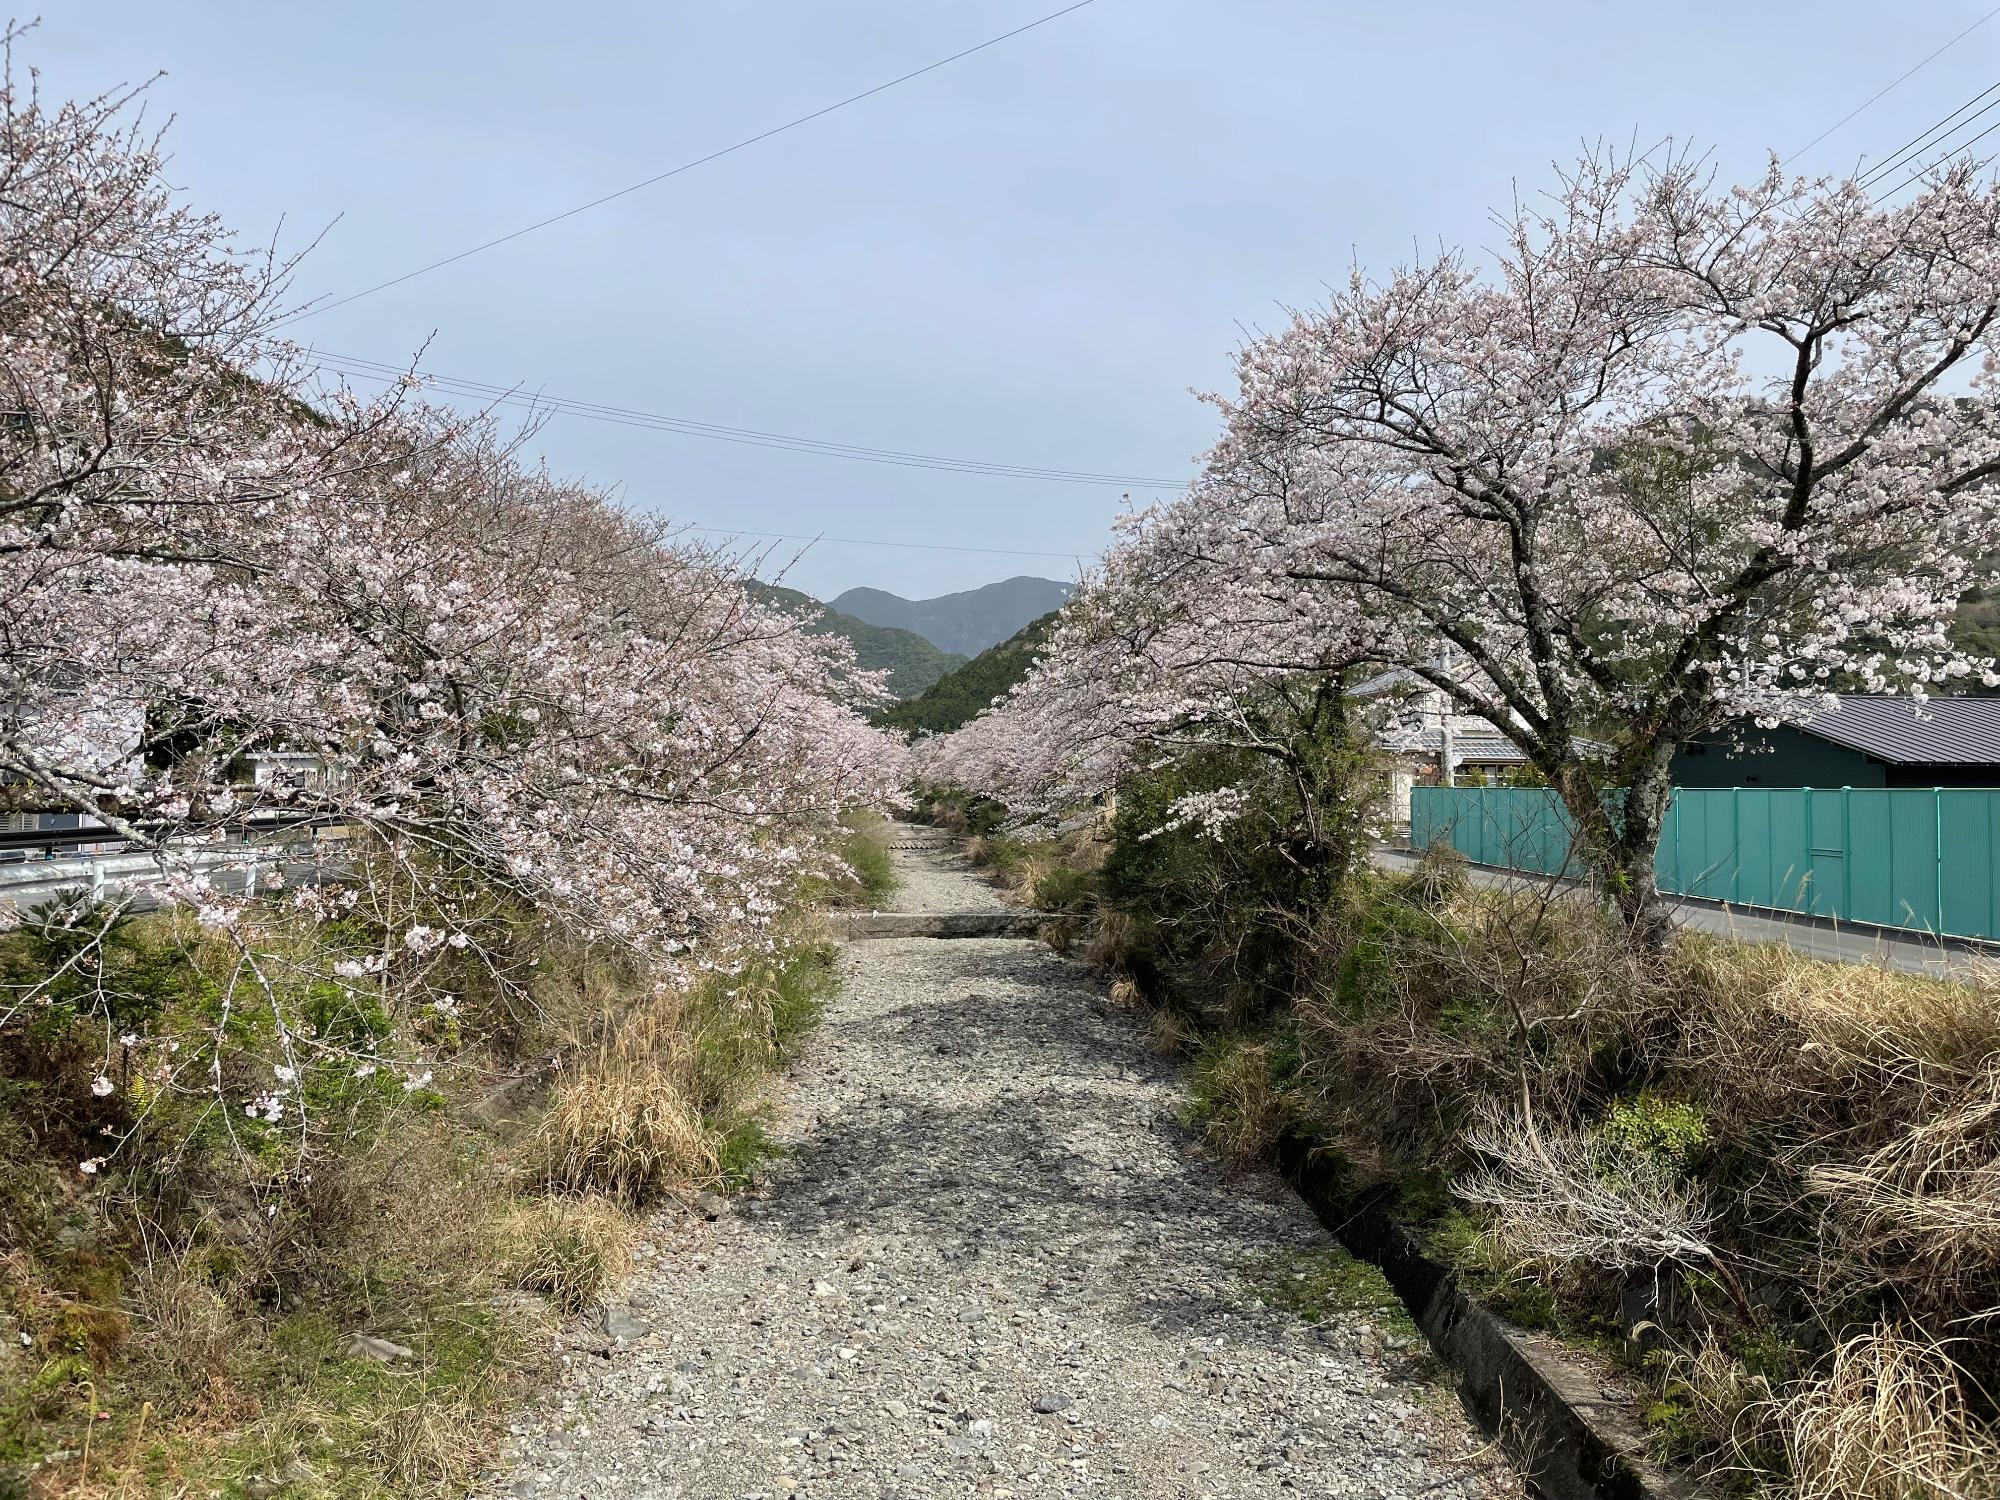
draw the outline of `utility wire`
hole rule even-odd
[[[894,466],[1042,482],[1143,489],[1180,489],[1184,481],[1153,477],[1034,466],[887,449],[729,426],[538,393],[489,383],[443,376],[420,377],[445,392],[503,405],[737,444]],[[341,376],[393,383],[409,374],[406,367],[318,350],[308,352],[319,365]]]
[[[2000,15],[2000,6],[1996,6],[1853,109],[1784,159],[1788,162],[1800,156],[1825,139],[1972,33]]]
[[[1912,173],[1895,187],[1874,197],[1878,204],[1923,178],[1949,158],[1961,154],[2000,128],[2000,122],[1996,122],[1966,141],[1948,149],[1943,155]]]
[[[1095,0],[1077,0],[1068,6],[880,84],[599,197],[333,301],[304,309],[284,321],[291,322],[315,316],[393,287],[586,212],[772,138],[1048,24],[1092,4]]]
[[[1996,82],[1980,92],[1889,155],[1861,178],[1862,186],[1868,187],[1890,176],[1949,137],[2000,105],[2000,98],[1993,98],[1971,115],[1961,119],[1972,106],[2000,91],[2000,82]]]

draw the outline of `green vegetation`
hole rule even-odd
[[[1662,953],[1642,952],[1610,911],[1533,891],[1474,888],[1447,852],[1403,876],[1371,873],[1357,850],[1316,863],[1300,856],[1297,782],[1249,759],[1212,751],[1167,765],[1122,787],[1114,813],[1058,840],[1022,839],[988,803],[940,792],[927,805],[940,822],[990,829],[973,846],[1015,884],[1052,894],[1087,891],[1096,916],[1088,953],[1113,979],[1113,998],[1150,1007],[1156,1035],[1188,1058],[1189,1117],[1225,1155],[1256,1159],[1288,1139],[1334,1161],[1349,1191],[1389,1191],[1407,1224],[1496,1311],[1624,1365],[1661,1450],[1734,1492],[1888,1500],[1996,1494],[2000,1278],[2000,981],[1953,983],[1689,935]],[[1247,808],[1217,839],[1191,827],[1159,832],[1177,799],[1225,784],[1247,788]],[[1269,1279],[1273,1302],[1295,1293],[1302,1314],[1360,1304],[1338,1259],[1322,1274],[1296,1268]]]
[[[663,1198],[743,1184],[771,1153],[762,1080],[791,1056],[833,987],[832,948],[807,915],[786,918],[774,952],[676,988],[637,983],[620,960],[522,920],[517,955],[532,1003],[517,1007],[467,964],[454,1013],[421,1022],[423,1036],[397,1034],[363,987],[326,984],[326,945],[379,938],[360,917],[308,928],[276,904],[264,911],[254,945],[267,983],[302,987],[279,1008],[243,986],[234,943],[182,914],[103,920],[59,908],[0,938],[0,991],[41,997],[0,1032],[0,1495],[107,1497],[186,1493],[330,1500],[447,1493],[467,1485],[499,1437],[498,1416],[544,1374],[550,1322],[588,1310],[625,1267],[640,1213]],[[376,1066],[316,1070],[299,1114],[266,1121],[241,1104],[286,1058],[275,1014],[309,1016],[314,1041],[390,1057],[422,1047],[429,1073],[415,1085]],[[879,829],[857,818],[854,847],[880,849]]]
[[[853,811],[841,819],[845,832],[836,848],[846,873],[831,879],[810,881],[801,896],[808,904],[858,910],[879,910],[898,884],[889,849],[891,831],[889,821],[881,814],[868,811]]]
[[[1043,578],[1019,576],[977,588],[923,600],[908,600],[882,590],[867,588],[850,589],[833,599],[832,608],[872,623],[914,632],[946,651],[975,655],[1005,640],[1036,618],[1059,608],[1072,592],[1072,586]]]
[[[1341,1314],[1362,1313],[1376,1317],[1394,1337],[1413,1338],[1418,1330],[1397,1295],[1379,1269],[1334,1245],[1274,1257],[1253,1268],[1248,1283],[1266,1303],[1289,1311],[1311,1323],[1323,1323]]]
[[[1976,657],[2000,657],[2000,586],[1974,589],[1959,603],[1951,628],[1953,645]],[[1994,691],[1983,686],[1976,675],[1954,685],[1954,690],[1971,695],[1984,695]]]
[[[1007,639],[941,676],[917,695],[877,716],[882,726],[914,732],[944,733],[962,726],[1024,678],[1057,616],[1053,611],[1034,620]]]
[[[872,624],[822,604],[797,590],[752,581],[749,586],[752,597],[800,617],[818,611],[818,617],[808,628],[811,633],[844,637],[854,648],[857,662],[864,670],[887,670],[889,690],[901,700],[923,692],[946,675],[966,663],[965,656],[942,650],[912,630]]]

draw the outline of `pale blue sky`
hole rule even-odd
[[[1482,242],[1487,208],[1592,137],[1692,137],[1739,175],[1759,171],[1766,148],[1790,153],[1991,7],[1982,0],[1891,5],[1850,0],[1681,0],[1673,6],[1570,3],[1359,5],[1290,0],[1098,0],[1084,10],[897,89],[596,211],[298,325],[296,335],[343,354],[401,361],[432,334],[431,370],[728,425],[1021,464],[1171,477],[1187,473],[1213,425],[1188,389],[1223,385],[1240,335],[1344,275],[1353,255],[1380,268],[1424,244]],[[165,69],[150,108],[175,115],[173,178],[248,235],[298,243],[338,218],[298,282],[303,296],[340,296],[752,134],[1056,9],[1061,0],[741,0],[728,4],[279,4],[57,3],[24,49],[51,92],[86,93]],[[629,501],[705,525],[1068,554],[1098,550],[1119,491],[889,468],[703,441],[562,417],[536,440],[555,469],[623,485]],[[1800,166],[1835,170],[1891,149],[2000,76],[1998,17],[1809,152]],[[824,597],[859,583],[925,596],[1024,572],[1069,577],[1066,559],[828,544],[812,549],[791,580]]]

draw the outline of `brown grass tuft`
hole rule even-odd
[[[571,1061],[556,1080],[550,1107],[531,1144],[529,1158],[538,1176],[553,1190],[578,1194],[603,1193],[637,1205],[673,1187],[716,1177],[716,1151],[698,1109],[694,1047],[674,1007],[657,1001],[634,1010],[596,1046]]]
[[[241,1335],[226,1301],[197,1269],[188,1254],[164,1250],[135,1270],[127,1285],[127,1299],[141,1337],[132,1344],[141,1363],[156,1377],[167,1396],[191,1403],[220,1390],[232,1366],[232,1353]]]
[[[1941,1344],[1924,1340],[1885,1322],[1871,1333],[1852,1338],[1837,1349],[1826,1377],[1808,1382],[1784,1403],[1781,1414],[1799,1500],[1982,1500],[2000,1493],[2000,1446],[1976,1428],[1968,1413],[1962,1374]]]
[[[472,1478],[482,1462],[489,1441],[487,1425],[471,1405],[456,1401],[427,1399],[391,1406],[381,1413],[367,1440],[381,1475],[403,1493],[414,1494],[455,1491]]]
[[[634,1229],[631,1219],[614,1203],[600,1197],[538,1199],[516,1211],[506,1222],[503,1241],[508,1277],[518,1288],[545,1296],[563,1313],[574,1316],[601,1300],[604,1289],[627,1270]]]

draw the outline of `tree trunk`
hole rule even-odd
[[[1635,947],[1648,952],[1663,951],[1674,932],[1671,910],[1658,888],[1655,862],[1671,796],[1669,769],[1672,746],[1647,756],[1632,776],[1615,813],[1602,788],[1579,767],[1555,782],[1575,828],[1575,850],[1605,887]]]
[[[1666,949],[1674,930],[1671,909],[1658,888],[1655,867],[1657,832],[1641,848],[1622,842],[1607,877],[1613,900],[1633,945],[1644,952],[1657,953]]]

